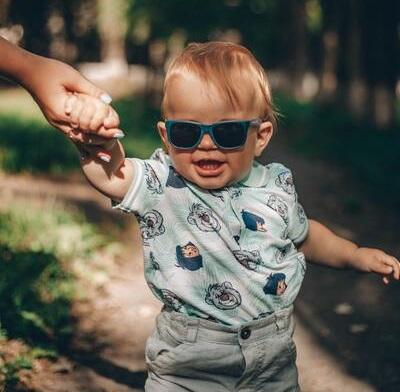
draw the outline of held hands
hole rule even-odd
[[[85,94],[101,100],[107,104],[111,103],[111,97],[106,93],[91,83],[72,67],[62,62],[56,60],[38,56],[25,52],[26,61],[29,65],[28,70],[18,75],[19,82],[28,90],[35,100],[49,123],[60,130],[65,134],[69,134],[71,127],[69,116],[65,111],[64,104],[67,97],[71,92],[75,92]],[[113,128],[117,127],[119,123],[118,116],[114,116],[113,121],[109,120],[104,124],[104,128],[99,131],[99,135],[110,138],[114,135],[109,131],[105,128]]]
[[[90,156],[92,157],[96,156],[105,162],[110,162],[111,158],[110,152],[116,144],[118,139],[124,137],[124,132],[116,127],[119,125],[119,117],[113,108],[100,99],[85,94],[71,93],[66,97],[64,108],[65,113],[68,117],[70,128],[66,133],[69,138],[75,143],[83,158]]]
[[[391,279],[400,280],[400,262],[395,258],[378,249],[361,247],[356,249],[355,249],[349,261],[350,266],[358,270],[366,272],[372,272],[381,275],[384,283],[388,284]]]

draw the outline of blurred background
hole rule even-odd
[[[276,135],[262,162],[277,160],[292,167],[300,196],[310,216],[327,224],[341,234],[360,243],[383,248],[396,256],[400,255],[398,240],[400,176],[400,66],[400,3],[395,0],[223,0],[219,1],[137,0],[0,0],[0,36],[35,53],[59,59],[79,69],[85,76],[112,95],[126,135],[124,142],[128,155],[146,158],[159,144],[154,124],[160,117],[159,107],[164,73],[169,63],[188,43],[194,41],[225,40],[242,44],[251,50],[267,70],[280,118]],[[28,94],[8,80],[0,79],[0,381],[17,390],[64,390],[41,385],[38,380],[73,373],[72,369],[90,367],[94,373],[111,378],[104,363],[108,347],[117,347],[110,334],[117,321],[111,318],[100,345],[97,315],[88,313],[101,290],[112,296],[116,276],[124,275],[132,252],[140,258],[140,247],[124,248],[121,243],[136,227],[130,220],[108,211],[108,203],[87,188],[80,174],[75,151],[65,138],[48,125]],[[298,303],[298,318],[321,346],[350,374],[366,381],[373,390],[396,391],[400,390],[398,326],[399,285],[395,283],[386,288],[374,277],[311,267]],[[144,375],[142,341],[136,341],[137,361],[128,375],[113,362],[114,384],[103,390],[125,391],[121,385],[142,389]],[[150,302],[138,313],[128,317],[152,320],[156,306]],[[83,384],[71,384],[70,390],[81,389]]]

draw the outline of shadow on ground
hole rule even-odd
[[[400,296],[399,297],[400,282],[393,282],[386,287],[378,276],[350,271],[334,270],[310,264],[300,293],[296,303],[296,313],[299,319],[317,338],[322,347],[326,348],[345,368],[348,373],[365,381],[380,391],[393,392],[400,390],[400,341],[398,337]],[[264,158],[267,162],[274,161],[282,162],[292,169],[299,197],[309,217],[325,224],[333,230],[363,246],[378,247],[397,257],[400,257],[400,249],[398,237],[399,212],[388,206],[369,199],[363,189],[363,184],[344,171],[326,162],[308,161],[289,150],[282,135],[274,140]]]

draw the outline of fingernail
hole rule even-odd
[[[125,137],[125,135],[123,131],[120,130],[116,132],[113,136],[114,139],[121,139]]]
[[[109,156],[103,155],[99,155],[99,158],[105,162],[109,163],[111,159]]]
[[[103,103],[108,104],[110,104],[112,102],[112,98],[109,94],[105,93],[104,93],[100,95],[100,99]]]

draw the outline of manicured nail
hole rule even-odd
[[[111,159],[109,156],[103,155],[99,155],[99,158],[105,162],[109,163]]]
[[[114,139],[121,139],[125,137],[125,135],[123,131],[120,130],[116,132],[113,136]]]
[[[108,104],[110,104],[112,102],[112,98],[109,94],[105,93],[104,93],[100,95],[100,99],[103,103]]]

